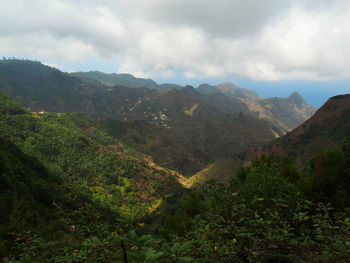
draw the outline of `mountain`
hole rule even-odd
[[[255,92],[235,87],[232,83],[225,83],[217,86],[211,86],[207,84],[202,84],[195,90],[202,94],[188,94],[190,95],[199,98],[209,104],[229,113],[234,112],[240,112],[266,120],[283,132],[285,133],[290,131],[309,118],[317,110],[306,103],[300,95],[296,92],[294,92],[286,99],[277,97],[264,99],[259,98]]]
[[[294,163],[301,169],[307,170],[307,166],[311,158],[317,154],[320,149],[329,149],[340,145],[343,139],[350,135],[350,94],[346,95],[341,95],[330,98],[321,108],[317,110],[315,114],[302,124],[290,132],[260,147],[250,147],[240,152],[234,154],[231,158],[218,161],[193,176],[191,182],[204,182],[213,178],[219,181],[226,181],[235,176],[239,167],[244,164],[248,164],[251,159],[262,154],[273,154],[277,156],[289,155],[294,159]],[[297,94],[293,94],[290,99],[298,103],[304,103]]]
[[[183,87],[179,85],[175,84],[167,83],[162,83],[164,84],[159,84],[157,88],[155,89],[159,92],[161,92],[171,89],[181,90]]]
[[[41,111],[60,112],[76,112],[85,113],[93,115],[103,115],[107,114],[112,116],[119,115],[122,107],[126,105],[133,105],[141,98],[154,95],[158,92],[145,88],[138,88],[132,89],[120,86],[109,88],[95,81],[91,82],[86,82],[81,79],[69,75],[58,70],[44,65],[39,62],[16,60],[0,60],[0,90],[1,90],[24,106],[28,110],[37,112]]]
[[[110,74],[106,74],[98,71],[92,71],[88,72],[74,72],[69,74],[72,76],[77,77],[81,79],[88,80],[94,80],[108,87],[118,86],[131,87],[131,88],[138,87],[146,87],[150,89],[156,89],[158,85],[157,83],[150,79],[137,78],[130,74],[118,74],[114,73]]]
[[[120,75],[106,74],[98,72],[78,73],[86,77],[91,75],[96,77],[99,81],[92,79],[81,79],[42,64],[38,62],[15,60],[1,60],[0,65],[0,89],[18,101],[27,108],[32,111],[76,112],[87,113],[93,115],[105,115],[122,118],[135,119],[133,111],[126,112],[122,109],[130,109],[141,100],[153,98],[157,92],[145,87],[140,87],[131,89],[121,86],[108,87],[103,84]],[[287,132],[298,125],[313,113],[314,109],[308,105],[296,93],[288,99],[277,98],[263,99],[250,99],[239,97],[233,98],[225,95],[221,91],[207,95],[192,90],[192,94],[188,93],[186,95],[199,99],[227,113],[236,113],[240,112],[266,120],[283,132]],[[122,74],[119,78],[131,79],[154,88],[156,83],[150,80],[140,80],[128,75]],[[171,84],[162,84],[156,86],[158,90],[173,88],[179,90],[184,88]]]
[[[344,138],[350,134],[350,94],[346,95],[341,95],[330,98],[312,117],[291,132],[273,142],[269,143],[261,149],[269,153],[270,152],[276,152],[288,154],[294,157],[295,161],[298,166],[305,167],[310,156],[316,154],[320,148],[328,149],[339,145]]]
[[[157,90],[159,92],[165,91],[172,88],[176,89],[180,89],[183,87],[175,84],[166,83],[162,84],[158,84],[154,81],[150,79],[137,78],[130,74],[118,74],[114,73],[110,74],[106,74],[98,71],[91,71],[89,72],[74,72],[69,74],[72,76],[77,77],[83,80],[88,83],[98,83],[108,87],[121,86],[131,88],[140,88],[145,87],[153,90]]]
[[[147,88],[130,88],[119,86],[107,87],[95,81],[88,82],[44,65],[37,62],[9,60],[2,60],[0,64],[0,80],[3,84],[0,88],[31,111],[35,112],[46,111],[63,113],[68,112],[76,112],[88,114],[99,120],[101,127],[108,129],[108,132],[140,151],[152,156],[156,162],[185,174],[190,175],[204,167],[208,164],[220,158],[227,157],[249,145],[259,145],[275,138],[281,134],[278,130],[265,121],[240,113],[228,113],[207,104],[201,100],[186,95],[175,89],[170,89],[161,93]]]
[[[232,84],[233,83],[225,82],[227,83],[223,83],[216,86],[212,86],[207,84],[202,84],[197,87],[197,90],[202,93],[208,95],[219,92],[224,94],[229,97],[236,98],[238,97],[250,99],[251,100],[259,98],[259,97],[254,91],[245,89],[244,88],[240,88]]]
[[[277,127],[285,133],[290,131],[312,116],[316,109],[306,103],[303,99],[297,92],[293,92],[288,98],[280,98],[276,97],[264,99],[257,99],[252,101],[247,99],[241,98],[237,98],[247,106],[250,113],[254,116],[270,121],[273,125]]]

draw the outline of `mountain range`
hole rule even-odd
[[[33,61],[9,59],[0,61],[0,208],[5,212],[0,214],[0,261],[8,262],[230,262],[233,258],[239,262],[348,262],[350,247],[348,243],[350,232],[349,210],[350,142],[350,95],[340,95],[331,98],[309,118],[315,109],[306,104],[299,94],[293,93],[287,98],[260,99],[254,92],[238,88],[229,83],[196,88],[169,84],[159,85],[151,80],[137,79],[130,75],[106,75],[94,72],[95,79],[66,73]],[[156,88],[140,86],[145,81]],[[122,79],[128,87],[117,84]]]
[[[294,128],[299,124],[309,118],[314,113],[316,109],[307,104],[297,92],[292,93],[287,99],[277,98],[261,99],[254,91],[238,87],[230,83],[223,83],[216,86],[206,84],[202,84],[192,91],[190,86],[184,87],[174,84],[158,84],[152,80],[148,79],[136,78],[129,74],[107,74],[95,71],[93,72],[82,72],[70,73],[71,75],[83,79],[88,82],[97,82],[110,87],[117,86],[121,86],[133,88],[138,87],[146,87],[161,92],[173,88],[181,91],[187,95],[199,99],[228,113],[236,112],[240,112],[269,121],[276,127],[284,133],[289,131]]]
[[[283,134],[306,119],[314,111],[296,92],[286,99],[279,98],[259,99],[255,92],[239,88],[227,83],[212,87],[207,86],[205,93],[199,92],[204,86],[195,89],[189,86],[183,87],[171,84],[158,85],[153,80],[139,79],[127,74],[106,74],[98,72],[78,73],[68,74],[42,64],[38,62],[15,60],[2,60],[0,64],[0,89],[19,102],[27,109],[34,112],[44,111],[55,112],[79,112],[91,116],[99,122],[101,127],[134,148],[152,156],[157,163],[176,170],[186,175],[191,175],[218,159],[228,157],[248,146],[261,145]],[[160,92],[165,87],[170,89]],[[205,94],[214,91],[209,95]]]

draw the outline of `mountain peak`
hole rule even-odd
[[[304,99],[302,97],[299,93],[295,91],[296,92],[291,93],[291,94],[288,98],[287,100],[292,103],[299,105],[303,104],[304,103],[305,103]]]
[[[220,88],[233,90],[237,90],[235,89],[239,88],[230,82],[226,82],[222,83],[218,85],[216,85]]]
[[[187,95],[191,97],[199,97],[197,96],[198,94],[198,93],[193,86],[187,85],[185,87],[181,89],[181,92],[186,95]]]
[[[250,90],[243,88],[238,87],[230,82],[224,82],[226,83],[222,83],[217,86],[220,91],[221,92],[228,96],[236,98],[234,97],[237,97],[246,98],[252,100],[259,98],[259,96],[252,90]]]

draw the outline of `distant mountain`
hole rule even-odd
[[[98,71],[91,71],[89,72],[74,72],[69,74],[72,76],[77,77],[82,79],[86,82],[91,83],[98,83],[104,85],[108,87],[121,86],[131,88],[138,88],[145,87],[151,89],[158,90],[156,91],[161,92],[172,88],[176,89],[180,89],[183,87],[175,84],[166,83],[162,84],[158,84],[154,81],[150,79],[137,78],[130,74],[118,74],[114,73],[110,74],[106,74]]]
[[[216,86],[212,86],[207,84],[202,84],[196,89],[189,89],[190,86],[184,87],[174,84],[167,83],[158,85],[157,83],[149,79],[136,78],[129,74],[106,74],[95,70],[90,72],[78,72],[72,73],[69,75],[78,77],[82,79],[90,85],[104,85],[110,87],[120,86],[134,88],[146,87],[160,92],[172,89],[180,90],[187,95],[199,99],[228,113],[237,113],[242,112],[268,121],[284,133],[290,131],[311,116],[315,109],[307,104],[298,93],[293,94],[287,99],[278,98],[260,99],[254,91],[237,87],[231,83],[223,83]]]
[[[245,89],[244,88],[240,88],[236,86],[231,83],[227,82],[228,83],[223,83],[216,86],[212,86],[207,84],[202,84],[196,89],[200,92],[208,95],[219,92],[224,94],[229,97],[235,98],[239,97],[242,98],[246,98],[251,100],[259,98],[259,97],[254,91]]]
[[[137,78],[130,74],[115,74],[117,73],[108,74],[97,71],[91,71],[89,72],[74,72],[69,74],[72,76],[77,77],[86,80],[94,80],[104,85],[110,87],[117,86],[132,87],[130,88],[141,87],[146,87],[150,89],[156,89],[158,85],[157,83],[150,79]]]
[[[295,92],[290,95],[287,99],[274,97],[275,98],[262,99],[258,98],[250,99],[245,96],[237,97],[231,97],[226,95],[219,88],[205,84],[203,84],[201,89],[195,89],[191,86],[187,86],[181,90],[185,94],[194,98],[200,99],[208,104],[213,106],[228,113],[237,113],[241,112],[245,114],[253,116],[268,121],[284,133],[288,132],[296,127],[311,116],[315,111],[316,109],[307,104],[299,94]],[[205,93],[199,92],[201,90],[207,92]],[[215,93],[208,93],[208,90]]]
[[[226,181],[233,176],[235,176],[240,165],[248,163],[251,158],[264,154],[273,154],[277,156],[281,156],[287,154],[294,158],[296,166],[306,170],[309,160],[321,149],[329,149],[339,145],[345,137],[349,136],[350,132],[350,94],[347,95],[341,95],[330,98],[313,116],[292,131],[281,137],[268,143],[261,147],[250,147],[243,151],[234,154],[231,158],[218,161],[201,171],[192,178],[192,182],[195,181],[203,182],[213,178],[219,181]],[[298,94],[293,94],[288,98],[295,103],[302,103]]]
[[[86,82],[81,79],[42,64],[38,62],[15,60],[0,60],[0,89],[21,104],[30,111],[72,112],[88,113],[94,115],[119,115],[120,111],[124,105],[133,105],[141,98],[154,95],[158,92],[145,88],[137,88],[133,89],[117,86],[109,88],[96,81]]]
[[[316,109],[306,103],[300,95],[296,91],[287,98],[280,98],[276,97],[264,99],[256,99],[252,101],[247,99],[241,98],[237,98],[242,102],[248,107],[250,113],[254,116],[256,116],[262,119],[268,120],[274,125],[284,132],[289,132],[303,122],[312,116]]]
[[[166,83],[162,83],[164,84],[159,84],[156,90],[160,92],[161,92],[171,89],[181,90],[184,87],[176,84]]]

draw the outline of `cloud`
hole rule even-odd
[[[324,0],[296,0],[292,1],[268,0],[264,1],[248,0],[220,0],[216,1],[198,0],[118,0],[114,1],[72,0],[1,0],[0,5],[0,50],[5,54],[12,56],[37,56],[48,61],[80,61],[91,60],[112,61],[120,65],[118,72],[128,72],[138,76],[172,78],[179,72],[188,78],[242,76],[260,80],[304,79],[313,80],[324,80],[350,77],[350,2],[343,0],[328,1]]]
[[[225,38],[229,37],[246,36],[252,33],[258,32],[270,18],[286,6],[279,0],[258,1],[254,0],[223,0],[211,1],[195,0],[191,1],[185,0],[145,0],[140,3],[141,10],[145,10],[146,19],[156,19],[164,24],[171,25],[186,25],[195,28],[200,28],[212,37],[221,37]]]

